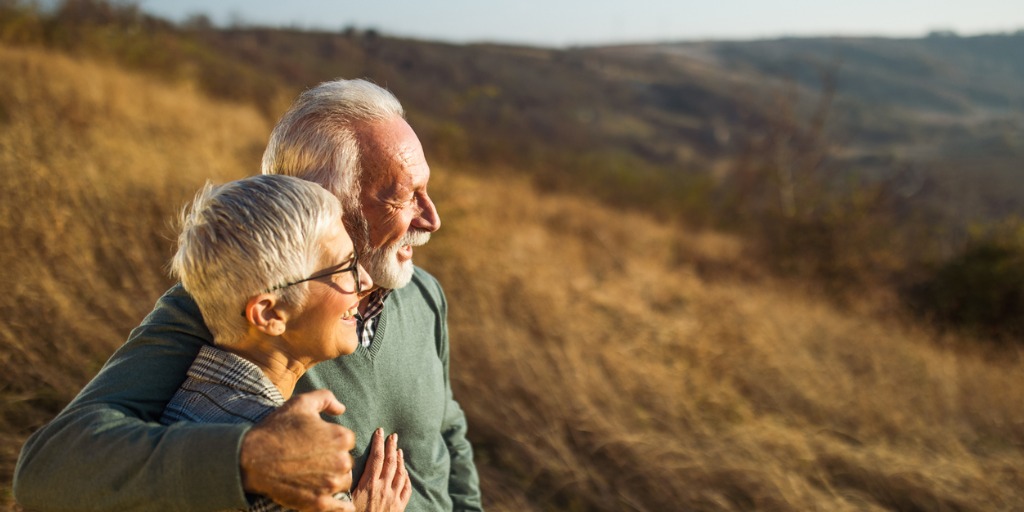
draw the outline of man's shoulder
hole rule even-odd
[[[411,305],[413,304],[426,302],[433,309],[437,310],[443,308],[446,300],[440,283],[435,277],[425,270],[419,267],[414,267],[414,272],[411,280],[407,285],[392,292],[398,300],[393,302]]]
[[[193,319],[197,318],[201,320],[202,316],[197,304],[190,294],[187,292],[179,281],[169,288],[157,301],[153,309],[143,322],[145,323],[151,320],[159,321],[168,317],[184,317]]]
[[[153,309],[132,332],[129,337],[129,343],[142,338],[155,338],[159,339],[174,338],[196,338],[201,343],[212,344],[212,335],[207,328],[199,308],[195,301],[179,282],[165,292],[157,301]]]
[[[434,276],[422,268],[416,266],[412,277],[409,284],[395,291],[403,295],[416,294],[425,295],[438,298],[443,298],[444,294],[441,284]]]
[[[423,286],[428,286],[437,289],[440,293],[441,289],[440,282],[434,276],[424,269],[415,265],[412,282],[416,282]]]

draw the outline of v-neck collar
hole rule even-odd
[[[362,354],[363,356],[373,360],[380,351],[384,340],[384,332],[386,328],[389,308],[387,303],[394,300],[391,292],[382,299],[392,299],[390,300],[382,300],[381,311],[377,314],[373,320],[375,324],[373,328],[373,335],[369,347],[364,346],[361,343],[357,345],[356,352]]]

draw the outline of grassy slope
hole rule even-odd
[[[743,267],[741,241],[711,233],[694,233],[649,217],[617,212],[588,199],[540,194],[514,175],[468,176],[437,167],[432,186],[445,226],[417,261],[442,279],[450,298],[455,390],[469,417],[489,510],[887,510],[991,510],[1024,508],[1024,374],[1018,359],[988,362],[979,354],[938,349],[932,334],[920,328],[831,308],[811,293],[765,280],[742,280],[714,269]],[[205,178],[228,179],[253,172],[268,128],[253,109],[216,104],[182,88],[169,88],[139,76],[46,53],[0,48],[0,97],[0,169],[6,184],[0,197],[0,222],[9,239],[0,250],[0,263],[10,287],[2,305],[12,320],[0,324],[0,357],[6,370],[0,382],[0,476],[9,479],[19,445],[32,429],[57,412],[128,333],[167,284],[162,269],[171,248],[169,218]]]
[[[31,429],[55,414],[94,373],[168,284],[163,263],[170,256],[173,214],[207,178],[224,180],[256,169],[268,127],[253,109],[223,106],[204,100],[186,88],[168,88],[138,76],[44,52],[0,48],[0,141],[0,229],[6,236],[0,248],[0,266],[6,291],[2,307],[13,314],[0,325],[0,359],[5,370],[0,390],[0,476],[9,481],[18,446]]]
[[[535,509],[742,510],[1014,509],[1024,505],[1019,403],[1024,398],[1019,364],[987,364],[971,353],[958,356],[934,347],[929,332],[832,308],[806,293],[768,282],[754,283],[706,276],[698,270],[737,257],[737,242],[717,235],[692,233],[642,217],[621,215],[586,200],[540,195],[512,179],[501,186],[457,176],[442,176],[433,187],[448,223],[436,246],[423,252],[422,263],[439,275],[452,297],[455,379],[484,459],[489,491],[521,507],[523,478],[531,495],[547,505]],[[470,242],[472,251],[453,246]]]

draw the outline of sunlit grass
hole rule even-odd
[[[445,175],[432,186],[448,225],[421,262],[438,273],[452,298],[455,382],[488,466],[489,489],[515,496],[504,509],[771,510],[1010,509],[1024,505],[1022,468],[1024,381],[1019,361],[986,362],[979,353],[942,349],[936,335],[920,327],[839,310],[809,292],[767,279],[706,278],[698,269],[702,261],[735,259],[738,242],[604,209],[588,200],[542,195],[514,179],[498,184]],[[524,481],[529,494],[542,502],[520,501]]]
[[[810,287],[758,277],[737,238],[695,231],[646,216],[615,211],[586,198],[543,194],[510,171],[482,179],[435,167],[431,186],[444,226],[416,261],[441,279],[449,296],[454,390],[469,418],[488,510],[1024,510],[1024,374],[1019,353],[996,359],[959,338],[939,337],[926,327],[860,312],[876,308],[836,309]],[[8,289],[2,305],[9,318],[0,324],[0,360],[5,370],[0,385],[0,473],[7,483],[24,437],[58,411],[94,373],[169,284],[164,269],[172,248],[170,223],[176,211],[204,180],[222,181],[254,173],[270,126],[253,109],[214,103],[183,87],[172,88],[110,68],[37,51],[0,49],[0,122],[0,223],[7,238],[0,248],[0,264]]]
[[[26,435],[58,411],[97,370],[168,285],[164,262],[170,256],[173,214],[207,178],[222,181],[244,175],[256,168],[268,124],[251,109],[217,105],[184,88],[170,88],[108,68],[39,51],[0,49],[0,163],[0,223],[5,240],[0,246],[0,261],[6,289],[2,307],[11,314],[0,326],[0,360],[4,369],[0,394],[3,414],[0,418],[0,475],[9,482],[17,450]]]

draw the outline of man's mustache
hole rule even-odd
[[[405,245],[418,246],[426,244],[429,240],[431,236],[431,232],[426,230],[412,228],[402,237],[396,245],[401,246]]]

